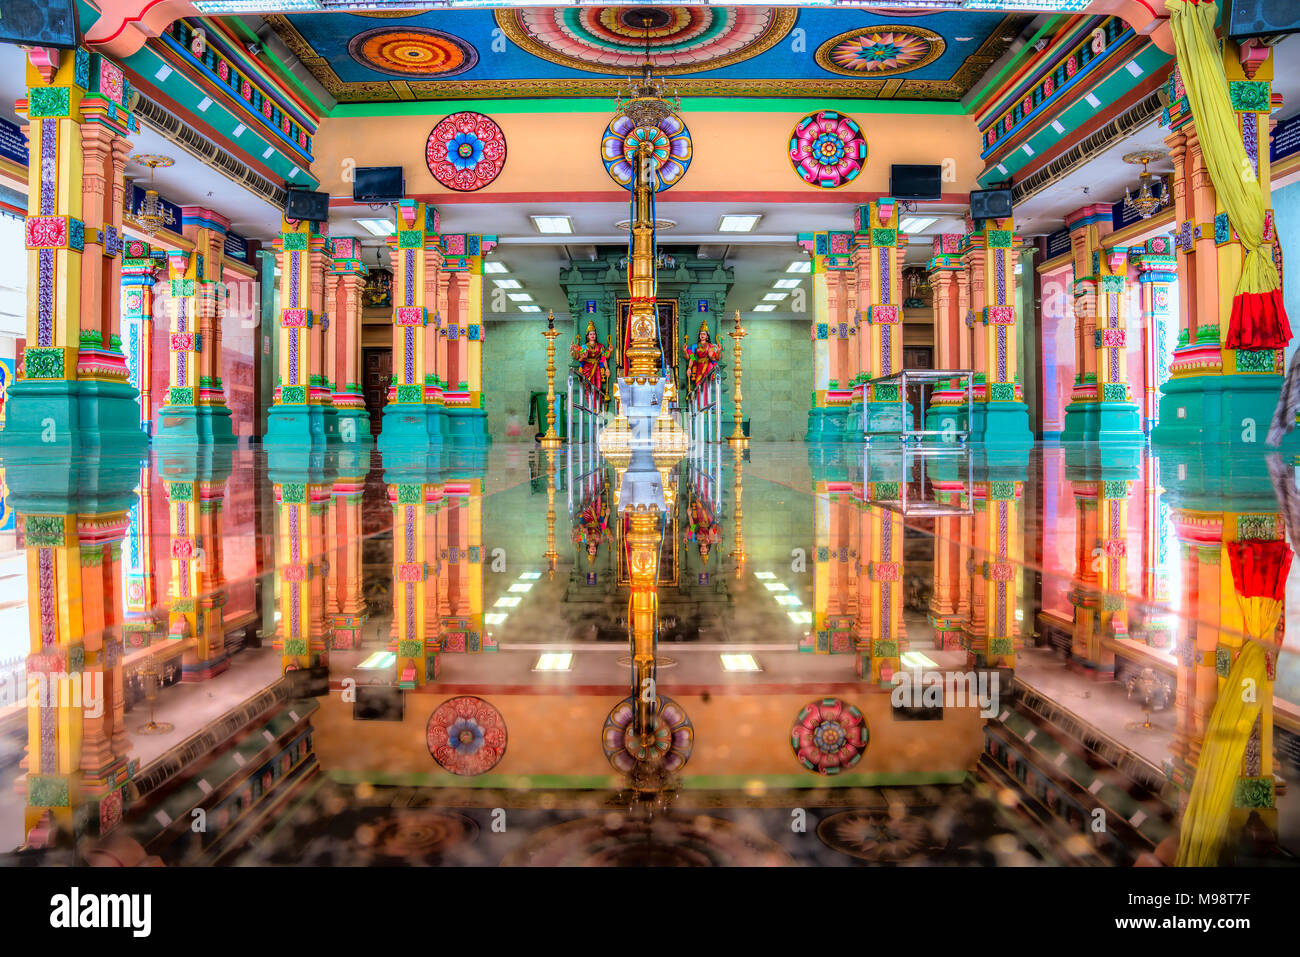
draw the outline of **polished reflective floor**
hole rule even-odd
[[[1295,780],[1300,752],[1300,667],[1287,633],[1300,626],[1300,580],[1286,543],[1298,496],[1294,469],[1279,461],[1044,446],[1021,452],[755,445],[741,455],[710,445],[655,470],[660,506],[634,508],[626,464],[606,463],[589,445],[546,452],[518,444],[386,462],[377,452],[156,454],[145,463],[90,456],[7,461],[0,541],[0,843],[16,863],[620,865],[1092,865],[1173,864],[1188,833],[1220,864],[1289,863],[1300,846]],[[1253,692],[1232,693],[1243,674]]]

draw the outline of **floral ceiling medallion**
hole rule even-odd
[[[946,44],[942,37],[933,31],[911,26],[884,25],[857,29],[835,36],[821,45],[814,56],[818,65],[830,72],[848,76],[877,78],[909,72],[933,62],[943,54]]]
[[[449,189],[465,192],[481,189],[495,180],[503,168],[506,158],[506,141],[501,128],[489,117],[480,113],[467,111],[450,115],[439,121],[429,136],[426,147],[426,161],[431,172],[438,183]]]

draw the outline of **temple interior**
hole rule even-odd
[[[1121,0],[899,0],[877,7],[822,0],[791,6],[524,4],[447,0],[7,0],[0,22],[0,863],[49,865],[1235,866],[1296,863],[1300,837],[1300,659],[1287,635],[1300,628],[1299,376],[1291,327],[1300,255],[1300,11],[1288,4]]]

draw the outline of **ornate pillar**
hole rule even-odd
[[[969,347],[961,291],[966,282],[958,249],[962,237],[958,234],[942,234],[934,238],[932,256],[927,265],[927,271],[933,294],[934,326],[936,349],[936,367],[942,369],[968,369]],[[959,379],[936,385],[931,397],[930,407],[926,411],[926,429],[939,430],[946,428],[945,420],[951,420],[954,428],[957,422],[953,412],[960,410],[964,416],[966,396]]]
[[[1101,239],[1113,230],[1111,208],[1107,203],[1085,207],[1067,216],[1073,255],[1076,369],[1071,402],[1067,407],[1062,437],[1063,441],[1137,441],[1142,433],[1138,406],[1133,402],[1129,391],[1127,369],[1127,249],[1103,249]]]
[[[1141,405],[1144,431],[1150,433],[1159,420],[1159,395],[1170,374],[1171,355],[1166,345],[1168,324],[1176,319],[1171,312],[1171,290],[1175,288],[1178,279],[1172,237],[1160,236],[1149,240],[1137,249],[1135,265],[1139,287],[1144,363],[1146,375]]]
[[[182,209],[183,234],[194,246],[193,251],[173,250],[167,253],[171,294],[170,385],[167,405],[161,411],[157,439],[162,446],[234,442],[231,412],[227,406],[220,375],[221,327],[226,298],[223,278],[224,244],[230,221],[210,210],[191,206]]]
[[[207,457],[195,457],[188,460],[169,459],[163,462],[164,484],[169,503],[170,523],[171,598],[168,625],[168,637],[173,640],[193,640],[194,646],[182,654],[182,681],[201,681],[228,670],[229,659],[226,653],[223,608],[225,604],[221,524],[221,508],[230,469],[229,459],[215,469]]]
[[[1169,776],[1178,789],[1178,809],[1184,812],[1203,751],[1229,742],[1208,740],[1211,716],[1221,696],[1243,694],[1243,689],[1228,685],[1228,677],[1250,631],[1242,601],[1244,584],[1236,580],[1231,561],[1231,548],[1280,542],[1285,538],[1282,517],[1264,505],[1265,499],[1246,497],[1221,504],[1250,511],[1210,511],[1194,507],[1194,501],[1174,508],[1173,517],[1180,543],[1184,608],[1196,621],[1196,628],[1178,638],[1175,731],[1170,747],[1173,757]],[[1266,651],[1264,679],[1250,689],[1262,707],[1249,730],[1240,726],[1231,733],[1246,736],[1244,757],[1236,775],[1230,818],[1230,830],[1237,832],[1254,816],[1275,839],[1277,832],[1277,767],[1273,745],[1274,680],[1285,628],[1284,617],[1271,634],[1258,639]]]
[[[330,319],[328,334],[332,345],[328,353],[333,406],[336,410],[340,441],[346,444],[369,444],[371,440],[370,417],[365,405],[361,370],[362,295],[368,270],[363,261],[360,240],[350,237],[335,237],[330,242],[331,258],[328,272],[326,309]]]
[[[1170,368],[1171,378],[1164,385],[1153,441],[1161,445],[1184,446],[1193,443],[1252,444],[1263,440],[1257,433],[1266,432],[1281,391],[1283,349],[1244,350],[1226,346],[1233,295],[1244,260],[1244,250],[1219,201],[1202,154],[1199,129],[1191,113],[1178,67],[1168,80],[1169,107],[1161,114],[1161,123],[1169,128],[1167,142],[1174,165],[1173,186],[1179,290],[1180,333]],[[1270,200],[1270,123],[1274,61],[1271,48],[1255,45],[1245,47],[1225,38],[1221,44],[1229,93],[1250,169],[1242,172],[1258,183],[1266,210],[1264,237],[1267,243],[1276,239]]]
[[[901,272],[907,238],[898,228],[896,205],[892,199],[882,199],[858,208],[856,216],[858,228],[856,242],[865,248],[870,264],[869,301],[863,312],[869,344],[867,348],[868,377],[873,378],[896,373],[902,369],[903,335],[903,292]],[[900,386],[894,383],[872,386],[865,398],[864,419],[867,432],[896,431],[903,427],[898,403]]]
[[[153,358],[154,287],[156,283],[158,269],[166,264],[165,253],[155,253],[148,244],[140,240],[130,239],[125,242],[121,272],[123,341],[130,382],[138,392],[140,428],[148,435],[153,435],[156,425],[152,418],[153,399],[151,387],[151,374]]]
[[[328,431],[335,423],[326,417],[325,400],[331,394],[325,382],[322,329],[323,296],[324,224],[286,219],[282,219],[282,232],[273,245],[280,257],[280,310],[278,320],[278,376],[272,405],[268,412],[267,445],[306,446],[322,445],[337,435]]]
[[[975,555],[975,589],[984,599],[977,606],[983,629],[972,636],[972,650],[975,666],[1014,668],[1017,633],[1015,613],[1017,606],[1017,573],[1023,553],[1021,528],[1019,517],[1022,482],[1004,480],[977,483],[977,494],[982,490],[984,499],[983,522],[976,522],[980,538],[982,557]]]
[[[425,608],[429,601],[430,572],[435,564],[427,553],[430,506],[435,505],[440,493],[438,485],[427,482],[408,481],[389,485],[389,499],[394,510],[393,559],[393,616],[397,647],[397,668],[399,687],[406,689],[421,687],[439,676],[439,634],[430,630]],[[436,590],[436,575],[431,583]]]
[[[10,467],[8,477],[23,524],[28,576],[30,652],[26,664],[29,744],[22,764],[27,774],[19,786],[26,797],[22,839],[40,847],[55,826],[75,842],[84,836],[102,836],[120,824],[129,774],[121,667],[121,543],[127,524],[125,505],[130,493],[115,487],[129,469],[116,476],[96,475],[96,487],[105,510],[77,515],[74,503],[85,493],[77,481],[53,480],[39,467],[25,475]],[[66,471],[76,475],[79,466],[72,464]]]
[[[305,469],[293,475],[289,470],[272,476],[278,515],[278,532],[276,540],[276,572],[279,590],[280,620],[277,642],[281,647],[282,673],[324,665],[328,662],[329,636],[325,616],[323,561],[327,553],[324,519],[332,486],[329,476],[322,471]]]
[[[482,502],[483,480],[477,477],[452,479],[444,484],[442,508],[439,514],[440,548],[438,555],[441,571],[439,578],[442,632],[441,650],[445,652],[464,652],[497,651],[496,641],[486,636],[484,628],[482,545]]]
[[[355,457],[349,462],[339,462],[339,475],[331,487],[332,501],[328,516],[326,540],[329,546],[327,553],[329,564],[327,595],[332,634],[331,647],[335,649],[355,649],[360,647],[363,627],[368,618],[367,605],[362,588],[362,563],[364,539],[362,513],[362,503],[368,459],[363,461]]]
[[[8,390],[2,443],[12,446],[108,445],[138,451],[147,441],[139,426],[137,399],[121,349],[119,291],[123,173],[129,146],[124,137],[138,128],[127,110],[128,84],[120,68],[97,53],[34,48],[28,50],[27,96],[16,103],[18,112],[27,116],[30,147],[28,213],[24,228],[28,260],[26,351],[21,359],[20,378]]]
[[[869,672],[867,660],[859,658],[859,677],[883,684],[891,683],[899,668],[899,656],[905,648],[905,636],[903,624],[903,553],[904,523],[901,513],[870,505],[869,510],[870,531],[870,558],[865,567],[865,580],[859,584],[860,590],[869,592],[872,609]],[[868,500],[897,498],[897,490],[880,487],[897,483],[871,483]]]
[[[468,234],[443,236],[441,246],[445,258],[441,266],[451,277],[452,292],[446,313],[445,344],[447,378],[443,395],[447,438],[459,444],[479,445],[490,443],[482,386],[482,349],[485,336],[483,262],[486,255],[496,244],[496,236]]]
[[[442,443],[442,408],[429,401],[430,376],[437,375],[429,367],[425,336],[435,333],[428,328],[430,313],[426,277],[429,266],[437,264],[437,257],[428,254],[438,248],[438,214],[433,208],[415,200],[402,200],[397,209],[397,233],[386,241],[392,251],[393,275],[393,376],[378,445],[384,453],[401,451],[421,455]]]
[[[1009,218],[981,221],[968,239],[967,271],[981,282],[983,298],[972,295],[973,325],[976,335],[977,352],[982,341],[984,381],[982,400],[975,405],[971,439],[989,446],[1023,448],[1032,444],[1033,437],[1028,424],[1028,409],[1023,399],[1017,367],[1019,348],[1015,304],[1014,250],[1020,242],[1013,232],[1013,220]]]
[[[810,332],[813,343],[814,362],[813,379],[814,384],[806,437],[810,441],[838,441],[843,437],[847,416],[846,403],[831,404],[832,394],[840,391],[838,382],[832,387],[830,333],[833,318],[831,312],[830,273],[852,269],[850,250],[853,238],[852,233],[820,233],[800,234],[799,242],[812,259],[811,284],[813,316]]]

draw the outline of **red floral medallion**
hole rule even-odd
[[[427,728],[427,746],[435,761],[444,769],[458,775],[472,776],[488,772],[500,761],[506,750],[507,732],[504,720],[496,708],[482,699],[471,696],[462,696],[449,699],[439,706],[430,718]]]

